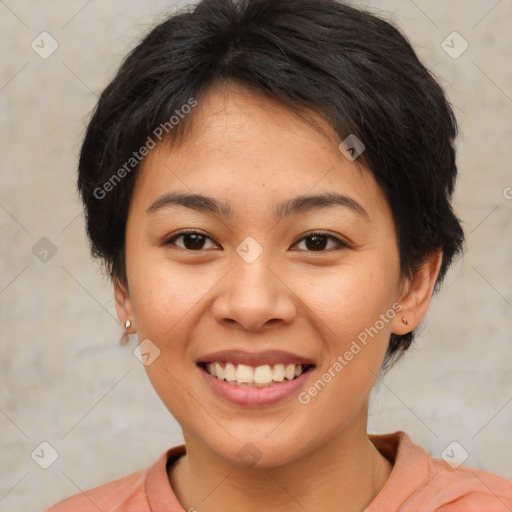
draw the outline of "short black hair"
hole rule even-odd
[[[441,86],[418,58],[406,37],[390,22],[370,12],[333,0],[202,0],[196,5],[172,15],[149,32],[124,60],[116,75],[101,94],[87,129],[79,159],[78,186],[85,208],[87,230],[93,255],[103,260],[110,276],[127,285],[125,262],[125,230],[129,205],[143,148],[154,140],[156,127],[165,127],[165,140],[176,142],[182,141],[193,115],[183,115],[186,104],[191,108],[205,90],[217,82],[240,84],[256,92],[266,94],[296,113],[313,112],[319,114],[330,124],[342,141],[354,134],[366,147],[359,160],[373,175],[388,200],[395,223],[402,275],[412,278],[431,251],[442,250],[443,256],[436,291],[455,255],[463,249],[464,233],[450,203],[457,173],[454,143],[458,129],[454,114]],[[403,335],[392,334],[383,367],[387,369],[412,343],[414,331]]]

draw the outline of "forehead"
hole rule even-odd
[[[302,114],[298,111],[293,111],[273,98],[261,92],[255,92],[240,84],[229,83],[213,85],[203,93],[193,114],[189,128],[190,135],[184,141],[189,149],[200,151],[209,146],[217,147],[218,143],[222,140],[222,149],[235,151],[242,146],[247,150],[266,142],[266,151],[259,153],[259,159],[294,151],[300,148],[305,153],[302,143],[306,138],[310,145],[329,153],[337,146],[338,136],[330,125],[318,113],[305,109]]]
[[[338,150],[339,138],[330,125],[318,114],[307,112],[307,118],[301,117],[269,97],[234,84],[211,87],[201,96],[194,110],[183,139],[177,145],[171,141],[163,141],[144,159],[139,170],[134,200],[144,196],[146,203],[158,195],[171,190],[198,193],[218,198],[235,205],[275,204],[286,198],[311,193],[334,191],[349,195],[358,202],[369,204],[368,210],[380,207],[386,208],[385,200],[371,173],[356,162],[351,162]]]

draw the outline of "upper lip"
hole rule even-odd
[[[249,352],[242,350],[224,350],[208,354],[200,357],[196,363],[221,362],[230,362],[236,364],[244,364],[250,366],[255,366],[281,364],[293,364],[314,365],[313,360],[294,354],[290,352],[273,350],[254,352]]]

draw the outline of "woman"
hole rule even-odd
[[[463,232],[450,204],[456,177],[454,142],[458,127],[443,91],[421,63],[402,34],[388,22],[333,0],[203,0],[191,11],[173,16],[158,26],[131,52],[101,97],[88,128],[80,156],[78,187],[84,202],[93,254],[103,259],[112,278],[118,315],[126,330],[124,337],[137,332],[140,358],[158,395],[183,429],[185,445],[172,448],[150,467],[58,503],[50,512],[102,510],[129,511],[331,510],[366,511],[503,511],[512,509],[512,483],[498,476],[430,457],[403,432],[375,436],[367,433],[368,399],[379,373],[387,370],[408,347],[454,257],[462,250]]]

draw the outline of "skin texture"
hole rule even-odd
[[[366,437],[368,398],[383,362],[390,333],[403,334],[415,328],[427,312],[442,254],[433,252],[412,282],[402,279],[393,218],[387,200],[370,173],[338,151],[339,140],[321,118],[321,132],[274,101],[238,86],[213,86],[200,97],[188,136],[179,145],[161,144],[143,160],[130,206],[126,234],[127,288],[115,280],[116,307],[122,323],[129,317],[140,341],[150,339],[162,353],[146,370],[154,389],[182,427],[188,453],[169,469],[169,481],[182,505],[202,511],[361,510],[370,503],[389,478],[392,466]],[[398,302],[404,308],[306,405],[299,402],[296,394],[270,406],[254,407],[233,405],[208,388],[195,362],[204,355],[219,350],[284,350],[314,360],[315,368],[301,390],[307,389],[347,350],[360,333]],[[366,217],[343,205],[317,208],[278,220],[274,216],[275,205],[297,196],[334,191],[349,196],[367,211]],[[234,213],[229,219],[181,206],[172,206],[147,213],[149,206],[169,191],[202,194],[229,204]],[[253,263],[246,263],[235,250],[250,235],[264,250]],[[261,458],[253,467],[245,467],[237,454],[249,442],[256,446]],[[191,250],[190,239],[171,237],[186,229],[198,230],[206,236],[202,248]],[[347,245],[328,239],[319,251],[306,236],[321,229]]]

